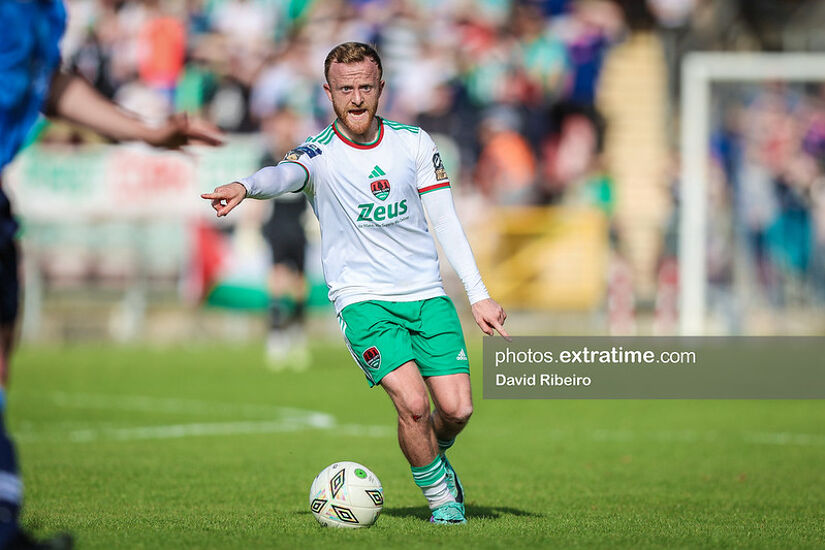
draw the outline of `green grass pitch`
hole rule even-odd
[[[477,403],[474,418],[450,455],[466,486],[469,524],[458,527],[431,526],[423,499],[398,448],[394,433],[394,410],[381,389],[369,390],[340,341],[317,345],[312,368],[304,373],[273,373],[264,366],[261,347],[183,347],[158,350],[95,345],[55,349],[26,347],[16,356],[8,398],[10,428],[18,441],[26,490],[25,525],[41,534],[65,529],[74,533],[80,549],[341,548],[684,548],[821,548],[825,542],[825,408],[823,401],[490,401],[481,399],[480,344],[471,347]],[[374,528],[350,531],[319,528],[308,510],[308,489],[318,470],[339,459],[360,461],[377,473],[385,486],[385,509]]]

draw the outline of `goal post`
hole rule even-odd
[[[681,335],[701,335],[705,333],[707,289],[707,264],[708,185],[710,153],[711,111],[711,87],[714,83],[776,80],[800,82],[825,80],[825,54],[807,53],[752,53],[702,52],[687,54],[682,63],[681,102],[680,118],[681,124],[680,147],[681,160],[679,248],[679,325]]]

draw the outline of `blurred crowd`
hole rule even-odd
[[[597,160],[605,124],[593,106],[599,75],[606,52],[624,33],[624,14],[618,3],[604,0],[523,2],[512,0],[348,0],[187,0],[183,2],[151,0],[69,0],[70,27],[63,48],[66,63],[123,106],[150,119],[160,119],[175,109],[200,113],[231,134],[278,128],[279,133],[269,132],[274,150],[288,148],[325,127],[334,116],[321,88],[324,55],[337,43],[353,40],[376,44],[382,55],[387,85],[380,110],[386,118],[422,126],[436,136],[455,181],[473,187],[497,204],[544,203],[556,201],[568,186],[583,181],[597,203],[607,197]]]
[[[270,163],[330,123],[334,115],[322,89],[324,57],[334,45],[348,40],[375,44],[382,56],[386,86],[379,113],[387,118],[423,127],[434,136],[457,192],[473,194],[489,205],[590,204],[613,216],[613,238],[622,233],[615,221],[619,181],[613,179],[603,150],[610,122],[599,112],[600,79],[612,53],[627,44],[639,29],[658,37],[662,56],[653,58],[662,66],[669,105],[663,112],[670,166],[679,167],[677,138],[680,62],[686,52],[700,50],[824,50],[820,23],[825,20],[825,2],[783,0],[447,0],[66,0],[70,24],[62,46],[65,66],[85,76],[101,93],[149,120],[161,120],[174,110],[198,113],[231,134],[263,134]],[[825,298],[825,94],[821,89],[772,84],[733,87],[715,96],[709,262],[712,306],[741,303],[734,288],[756,291],[769,308]],[[657,288],[677,288],[674,233],[653,223],[655,248],[661,246]],[[673,229],[678,215],[678,177],[673,177],[674,191],[665,217]],[[47,139],[79,141],[92,138],[71,132],[47,134]],[[727,308],[733,326],[741,315],[733,305]],[[623,248],[612,239],[614,251]]]
[[[747,288],[761,289],[754,297],[763,296],[768,305],[775,307],[809,305],[812,300],[820,304],[825,298],[825,88],[822,84],[795,85],[768,83],[723,87],[718,94],[716,124],[712,139],[711,222],[709,257],[710,280],[716,288],[730,287],[736,279]],[[756,268],[742,270],[742,264]],[[744,262],[740,251],[748,254]]]

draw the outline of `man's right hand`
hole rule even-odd
[[[487,298],[474,303],[471,307],[473,315],[478,325],[484,333],[491,336],[494,335],[494,330],[500,333],[507,341],[511,341],[511,338],[503,326],[507,316],[505,312],[501,306],[491,298]]]
[[[207,193],[200,195],[204,199],[211,200],[211,205],[216,212],[218,217],[225,216],[234,208],[243,201],[247,193],[247,189],[240,183],[235,182],[217,187],[212,193]]]

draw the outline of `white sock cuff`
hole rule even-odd
[[[4,472],[0,471],[0,501],[9,502],[15,504],[20,504],[22,500],[23,490],[23,484],[19,476],[16,475],[9,472]]]

